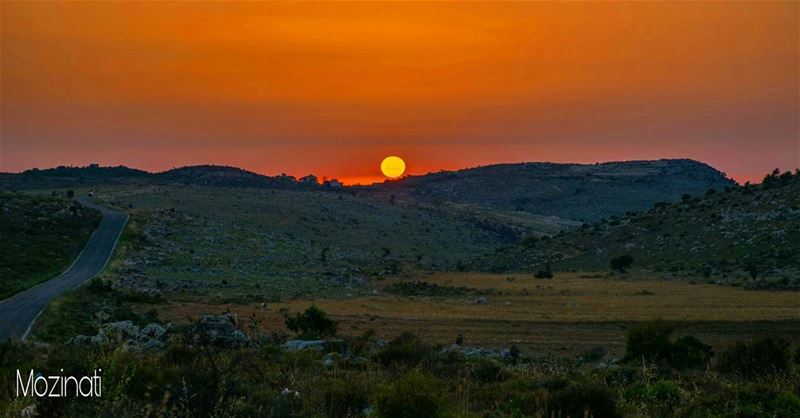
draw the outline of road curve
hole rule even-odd
[[[73,264],[59,276],[19,293],[4,300],[0,301],[0,342],[12,338],[25,339],[37,317],[50,301],[65,292],[72,289],[101,272],[105,267],[109,260],[128,218],[127,214],[96,205],[89,198],[84,197],[76,199],[83,205],[101,211],[103,216],[100,223]]]

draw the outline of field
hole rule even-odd
[[[416,278],[393,278],[376,282],[376,294],[324,299],[301,299],[263,304],[210,304],[200,299],[189,298],[156,306],[160,319],[180,323],[205,313],[230,311],[242,318],[256,318],[264,331],[283,330],[282,311],[299,312],[314,303],[339,321],[342,334],[356,335],[373,328],[381,338],[390,339],[405,331],[414,332],[430,342],[450,344],[460,335],[470,345],[499,348],[515,344],[529,353],[544,354],[549,352],[576,354],[595,346],[603,346],[611,353],[621,354],[626,330],[637,322],[661,319],[676,323],[678,333],[691,333],[721,349],[732,340],[779,331],[785,337],[800,336],[800,310],[795,292],[762,291],[758,292],[706,284],[690,284],[684,281],[607,278],[586,278],[584,274],[559,274],[556,279],[538,280],[530,276],[469,273],[438,273]],[[392,284],[410,280],[420,280],[445,287],[458,286],[480,290],[488,303],[476,303],[477,296],[449,297],[426,296],[422,297],[387,294],[383,289]],[[143,313],[155,307],[151,304],[142,304],[134,307]]]

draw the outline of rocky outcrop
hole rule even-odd
[[[76,345],[94,345],[117,344],[124,344],[136,350],[144,351],[156,348],[162,347],[166,338],[168,330],[163,326],[155,323],[151,323],[142,328],[132,323],[132,321],[126,320],[107,323],[100,326],[99,333],[93,336],[78,335],[70,339],[69,343]]]

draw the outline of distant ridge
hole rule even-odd
[[[736,184],[719,171],[704,163],[686,159],[630,161],[591,164],[567,164],[546,162],[490,165],[453,171],[436,172],[368,186],[344,186],[345,190],[423,203],[438,204],[445,202],[502,212],[522,212],[588,222],[632,211],[649,209],[655,203],[677,201],[683,194],[701,195],[711,188],[720,190]],[[286,189],[326,189],[315,181],[303,181],[287,175],[267,176],[235,167],[214,165],[187,166],[155,173],[124,167],[103,167],[92,165],[84,167],[65,167],[0,174],[0,189],[11,190],[76,187],[107,184],[179,184],[216,187],[244,187]]]
[[[736,184],[721,172],[704,163],[688,159],[664,159],[651,161],[630,161],[589,164],[538,163],[498,164],[454,171],[446,171],[419,176],[410,176],[400,180],[365,187],[371,191],[436,203],[446,201],[508,211],[521,211],[582,221],[594,221],[608,216],[622,214],[628,211],[644,210],[661,201],[674,202],[684,194],[699,195],[711,188],[722,189]]]

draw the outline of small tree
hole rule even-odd
[[[610,266],[612,270],[616,270],[623,273],[633,264],[633,258],[629,255],[623,255],[618,257],[610,259]]]
[[[305,339],[316,339],[331,336],[335,336],[337,331],[337,322],[329,318],[325,312],[313,305],[301,314],[297,314],[293,317],[286,317],[285,322],[288,329],[298,334],[298,337]]]
[[[747,378],[784,373],[789,370],[790,354],[789,350],[790,344],[786,339],[779,337],[766,336],[747,342],[738,342],[721,353],[716,365],[718,370],[724,373],[736,374]]]
[[[545,268],[545,269],[537,271],[534,276],[535,278],[540,279],[549,279],[553,278],[553,274],[549,263],[548,263]]]

